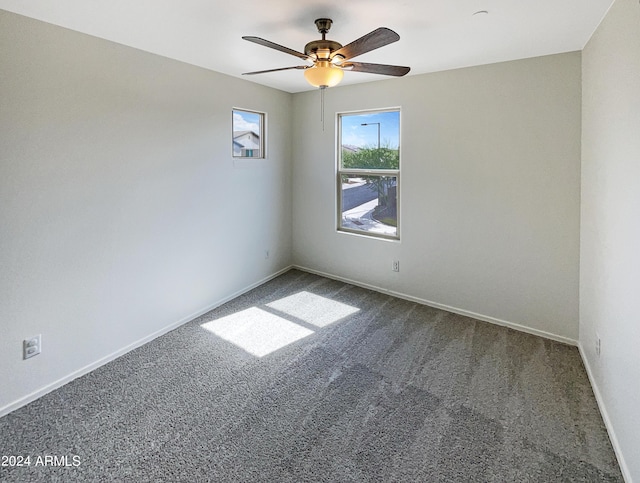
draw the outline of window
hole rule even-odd
[[[400,170],[400,109],[338,114],[338,168],[337,172],[338,214],[338,230],[391,239],[399,239],[398,222],[398,197]]]
[[[232,130],[233,134],[232,141],[233,156],[244,158],[265,158],[264,125],[265,113],[237,109],[233,109],[232,122]]]

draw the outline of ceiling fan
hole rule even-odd
[[[322,88],[335,86],[342,80],[344,70],[402,77],[410,71],[409,67],[381,64],[376,64],[350,61],[355,57],[400,40],[400,36],[395,32],[383,26],[344,46],[335,41],[326,39],[326,35],[332,24],[332,20],[327,18],[320,18],[315,21],[318,31],[322,36],[322,40],[315,40],[307,43],[302,53],[261,38],[253,36],[243,36],[242,39],[296,56],[309,64],[243,73],[243,75],[252,75],[294,69],[304,70],[305,78],[312,86]]]

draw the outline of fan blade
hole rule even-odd
[[[333,53],[331,57],[340,56],[345,60],[350,59],[370,51],[384,46],[397,41],[401,38],[399,36],[396,32],[384,27],[380,27],[345,46]]]
[[[306,69],[312,66],[292,66],[294,67],[289,67],[270,69],[266,70],[258,71],[244,73],[241,75],[252,75],[266,73],[280,71],[295,69]]]
[[[264,46],[295,56],[313,63],[314,59],[309,56],[305,54],[288,48],[283,46],[261,38],[252,36],[243,36],[242,38],[245,40]]]
[[[340,65],[341,68],[352,71],[387,75],[400,77],[405,75],[410,71],[410,67],[381,64],[354,62],[346,62]]]

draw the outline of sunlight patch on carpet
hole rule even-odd
[[[266,304],[266,306],[297,318],[305,322],[319,327],[323,327],[336,322],[346,317],[359,312],[359,308],[339,302],[306,291],[302,291],[290,296],[282,298],[273,302]]]
[[[252,307],[243,311],[205,323],[200,326],[219,337],[241,348],[249,353],[258,357],[262,357],[305,337],[314,333],[313,331],[289,321],[283,318],[260,309],[256,307]]]

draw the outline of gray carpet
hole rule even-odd
[[[0,468],[1,481],[254,481],[279,482],[325,481],[518,482],[623,481],[577,349],[569,346],[294,270],[264,285],[0,419],[1,455],[31,455],[32,465],[26,468]],[[34,466],[37,457],[46,455],[69,456],[68,467]],[[72,455],[81,463],[73,467]]]

